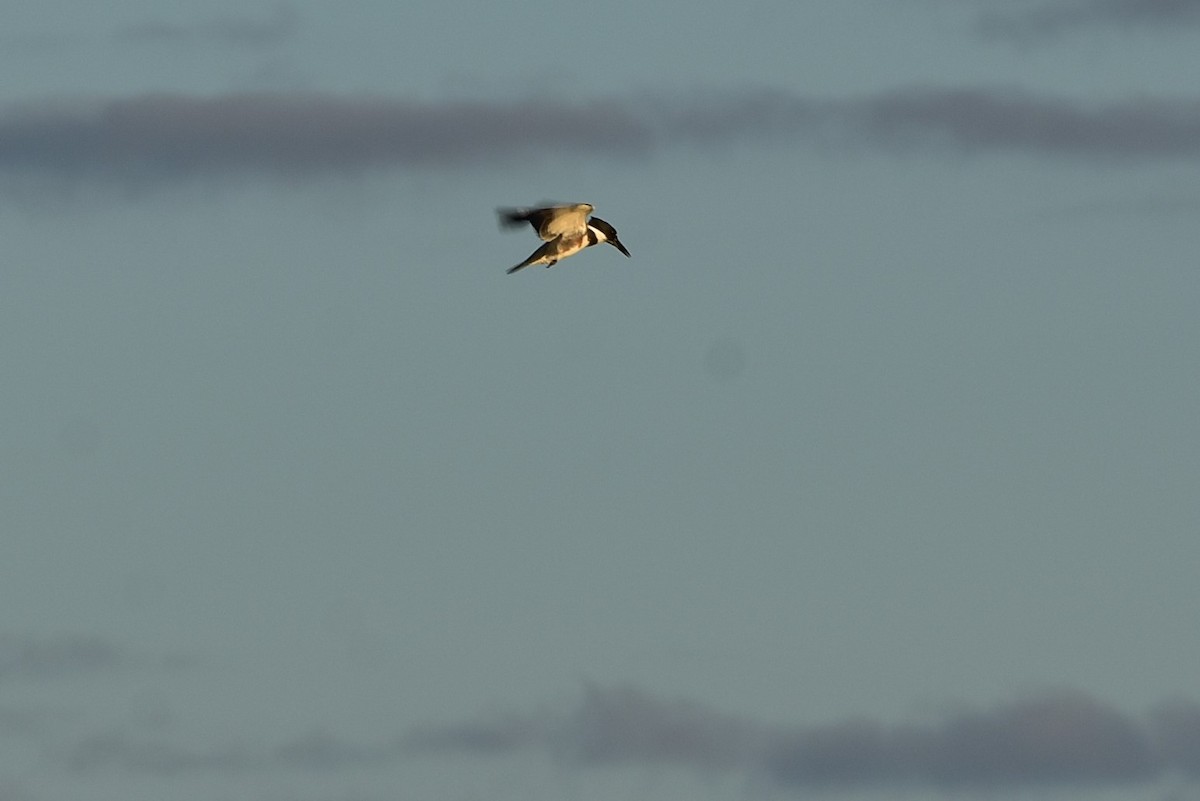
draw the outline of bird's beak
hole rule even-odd
[[[613,238],[613,239],[606,240],[615,247],[627,257],[631,257],[631,255],[624,245],[617,239]]]

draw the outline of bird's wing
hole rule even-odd
[[[567,204],[531,209],[524,212],[524,219],[531,223],[542,240],[550,241],[559,236],[578,236],[586,233],[587,219],[593,208],[590,204]]]
[[[585,235],[587,228],[587,219],[594,208],[589,204],[562,204],[533,208],[502,208],[498,209],[502,225],[508,227],[516,227],[528,221],[543,241],[550,241],[560,236],[574,237]]]

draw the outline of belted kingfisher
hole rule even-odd
[[[587,219],[594,207],[588,204],[552,205],[544,208],[498,209],[501,222],[505,227],[518,227],[527,221],[546,244],[539,248],[525,260],[509,269],[506,273],[511,274],[531,264],[544,264],[548,269],[560,260],[576,254],[588,247],[604,242],[611,244],[627,257],[631,255],[618,238],[615,228],[604,220],[594,217]]]

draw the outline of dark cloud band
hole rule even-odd
[[[646,126],[617,105],[601,103],[585,106],[521,103],[507,105],[479,103],[428,104],[380,99],[270,93],[211,97],[153,95],[71,107],[20,108],[0,112],[0,169],[55,174],[66,178],[144,180],[211,174],[256,172],[289,175],[328,170],[360,170],[390,166],[461,165],[541,152],[597,151],[607,153],[645,150],[649,144]]]
[[[864,717],[822,724],[770,725],[717,711],[689,700],[664,698],[633,688],[588,684],[574,708],[496,715],[472,720],[414,727],[402,734],[371,742],[351,741],[319,729],[273,748],[223,745],[191,749],[122,729],[95,733],[59,754],[69,770],[83,772],[115,768],[132,773],[163,775],[198,772],[236,773],[288,769],[327,772],[368,768],[430,757],[493,758],[520,752],[541,753],[563,767],[668,766],[707,775],[726,772],[800,791],[834,791],[868,789],[991,792],[1064,788],[1112,788],[1142,785],[1172,777],[1200,778],[1200,705],[1183,699],[1165,703],[1147,715],[1129,715],[1075,690],[1046,693],[987,708],[961,709],[934,719],[889,724]]]
[[[1088,696],[1075,692],[1048,693],[992,708],[960,711],[937,721],[889,725],[865,718],[812,726],[769,726],[723,714],[691,702],[663,699],[629,688],[588,687],[579,706],[569,714],[522,718],[510,717],[412,731],[407,745],[414,750],[489,756],[498,750],[541,749],[566,762],[580,764],[675,764],[702,771],[735,770],[766,776],[781,786],[814,789],[845,789],[869,787],[993,790],[1061,786],[1114,786],[1154,781],[1174,772],[1194,777],[1200,775],[1200,706],[1186,701],[1170,702],[1144,718],[1126,715]]]
[[[457,166],[534,159],[548,155],[636,158],[681,145],[721,146],[763,138],[780,143],[976,153],[1000,151],[1104,159],[1200,159],[1200,99],[1140,99],[1090,107],[1061,99],[1000,90],[908,89],[854,99],[819,99],[766,90],[667,102],[643,97],[575,103],[553,101],[426,103],[378,98],[276,93],[215,96],[153,95],[91,103],[27,105],[0,110],[0,172],[72,182],[101,181],[136,184],[211,176],[264,174],[288,177],[323,172],[350,172],[393,167]]]

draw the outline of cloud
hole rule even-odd
[[[589,683],[578,708],[565,716],[548,712],[531,716],[503,715],[486,720],[413,728],[403,742],[411,753],[454,753],[482,756],[536,748],[546,750],[564,762],[599,765],[629,762],[669,763],[727,769],[742,763],[759,746],[764,730],[753,723],[716,712],[700,704],[680,699],[661,699],[629,687],[608,688]]]
[[[1152,714],[1151,719],[1157,748],[1166,762],[1192,777],[1200,777],[1200,704],[1180,699],[1159,706]]]
[[[34,801],[40,797],[32,794],[25,784],[10,777],[0,778],[0,801]]]
[[[846,111],[852,125],[861,135],[881,146],[906,148],[940,143],[960,152],[1011,151],[1046,155],[1083,156],[1101,159],[1128,158],[1195,158],[1200,156],[1200,99],[1181,101],[1140,99],[1089,107],[1063,100],[1020,93],[970,90],[948,91],[919,90],[895,93],[854,105]]]
[[[557,156],[590,156],[638,160],[661,150],[690,146],[717,147],[764,139],[776,144],[873,148],[893,152],[920,151],[974,154],[1000,152],[1099,159],[1200,159],[1200,99],[1147,98],[1090,106],[1059,98],[999,89],[912,88],[849,99],[821,99],[768,90],[668,101],[644,97],[614,98],[578,103],[547,100],[504,102],[427,102],[286,92],[205,96],[158,94],[88,103],[22,105],[0,109],[0,170],[13,185],[42,181],[70,186],[88,183],[133,187],[207,177],[265,175],[290,178],[326,172],[361,172],[378,168],[455,167]]]
[[[15,678],[56,678],[63,675],[108,670],[126,663],[126,655],[122,649],[98,637],[75,635],[43,636],[12,634],[0,634],[0,681]]]
[[[1032,214],[1034,220],[1040,222],[1112,217],[1131,217],[1156,218],[1185,217],[1190,220],[1200,213],[1200,195],[1170,194],[1165,193],[1138,197],[1102,198],[1086,202],[1066,205],[1049,205],[1036,209]]]
[[[551,739],[551,732],[548,726],[550,718],[546,716],[520,717],[513,715],[505,715],[489,720],[476,721],[445,725],[429,725],[413,727],[403,739],[401,743],[407,752],[415,754],[458,753],[477,755],[497,755],[528,748],[542,746]]]
[[[0,706],[0,736],[7,736],[25,738],[43,735],[48,729],[50,724],[60,722],[67,714],[62,712],[42,706],[22,706],[18,707]]]
[[[1120,788],[1200,778],[1200,703],[1173,700],[1142,716],[1129,715],[1075,690],[1044,693],[985,708],[966,708],[932,719],[892,723],[862,717],[817,724],[772,725],[725,713],[687,699],[660,697],[632,687],[587,684],[576,704],[566,709],[544,707],[527,714],[492,714],[473,720],[419,726],[372,741],[353,741],[319,728],[275,746],[224,741],[207,747],[174,743],[160,731],[145,735],[121,727],[89,735],[51,757],[74,774],[109,772],[166,777],[205,773],[229,776],[280,771],[349,775],[426,758],[494,759],[525,753],[547,757],[563,770],[606,767],[675,768],[709,779],[720,773],[798,793],[870,790],[998,793],[1061,788]]]
[[[741,765],[760,746],[764,733],[763,727],[685,699],[661,699],[629,687],[608,688],[592,685],[586,687],[582,702],[561,731],[555,732],[554,748],[560,757],[591,764],[618,763],[627,761],[685,764],[710,768],[730,768]]]
[[[279,44],[291,38],[299,28],[299,16],[294,7],[281,3],[266,17],[231,16],[214,18],[207,21],[191,24],[181,24],[158,21],[144,22],[120,27],[113,36],[117,41],[141,44],[203,44],[260,48]]]
[[[274,764],[311,770],[333,770],[373,766],[395,762],[404,754],[398,738],[377,744],[349,742],[324,730],[315,730],[285,743],[272,751],[270,761]]]
[[[356,743],[318,729],[271,748],[236,743],[210,747],[187,747],[169,742],[160,735],[151,737],[133,734],[124,729],[112,729],[91,735],[74,744],[59,759],[71,771],[82,773],[116,769],[127,773],[166,776],[203,772],[230,774],[279,769],[292,769],[323,772],[357,769],[394,763],[405,757],[406,753],[398,738],[376,743]]]
[[[766,760],[770,774],[782,784],[799,786],[891,784],[953,788],[963,787],[988,788],[1066,784],[1107,784],[1145,781],[1157,777],[1162,765],[1146,730],[1135,721],[1086,696],[1074,692],[1027,699],[995,709],[958,714],[939,724],[887,726],[872,722],[861,721],[807,729],[782,737]]]
[[[1129,28],[1134,27],[1173,28],[1186,25],[1200,25],[1200,3],[1195,0],[1058,0],[1054,2],[1025,3],[1023,7],[1013,11],[1011,2],[1007,10],[987,13],[983,16],[979,28],[984,35],[1026,42],[1055,37],[1084,28],[1095,27]]]
[[[937,721],[890,725],[870,719],[853,719],[817,725],[771,726],[721,713],[694,702],[661,699],[633,688],[588,686],[574,712],[526,717],[513,716],[415,730],[406,741],[411,749],[469,756],[491,755],[508,750],[540,749],[562,762],[579,765],[628,764],[684,766],[700,772],[739,771],[794,789],[825,790],[876,787],[952,790],[995,790],[1063,786],[1115,786],[1155,781],[1172,772],[1200,776],[1200,706],[1182,700],[1167,704],[1144,719],[1126,715],[1086,695],[1069,691],[1038,695],[991,708],[960,711]]]
[[[264,174],[291,177],[325,171],[358,171],[389,166],[462,165],[542,152],[645,152],[650,144],[646,125],[615,104],[600,102],[582,105],[537,103],[426,103],[381,99],[281,93],[215,96],[153,95],[95,103],[25,107],[0,111],[0,170],[24,176],[45,176],[73,182],[98,181],[137,184],[217,175]]]
[[[158,738],[152,740],[135,738],[122,731],[112,730],[88,736],[72,747],[62,760],[70,770],[84,772],[107,768],[118,768],[131,773],[170,776],[192,771],[216,771],[224,773],[238,773],[261,767],[266,763],[264,757],[240,746],[228,745],[208,749],[190,750],[170,744]]]

